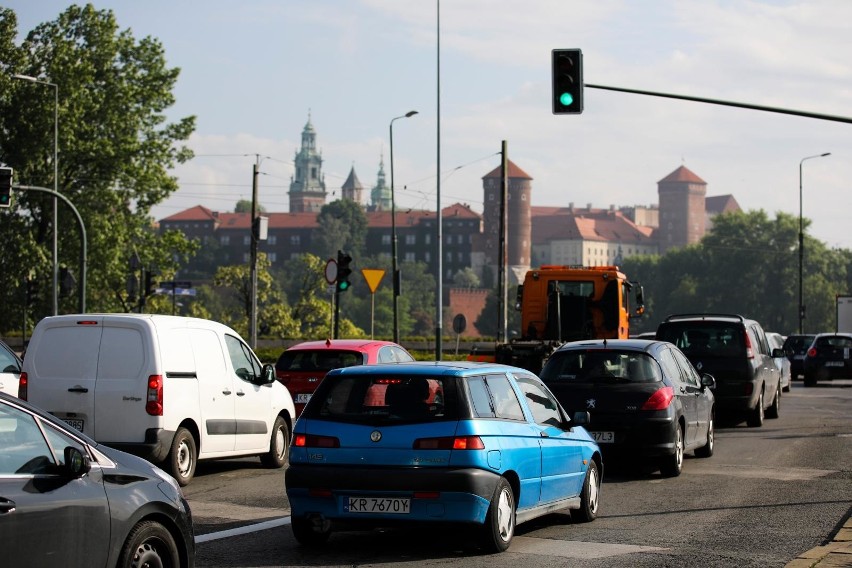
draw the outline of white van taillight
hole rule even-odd
[[[149,415],[156,416],[163,416],[163,379],[161,375],[151,375],[148,380],[147,393],[146,411]]]
[[[28,377],[26,372],[22,372],[20,375],[18,390],[18,398],[22,400],[27,400],[28,382]]]

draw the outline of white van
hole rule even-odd
[[[20,380],[19,397],[41,407],[103,444],[158,462],[184,486],[194,477],[197,460],[258,454],[267,467],[282,467],[286,463],[295,411],[290,391],[276,379],[273,366],[263,365],[237,333],[225,325],[201,319],[149,314],[85,314],[48,317],[37,323],[30,340]]]

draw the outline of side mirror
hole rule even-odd
[[[91,470],[91,463],[89,458],[81,452],[79,448],[73,446],[69,446],[64,449],[64,467],[69,476],[73,478],[81,478]]]
[[[587,426],[590,422],[590,413],[587,411],[578,411],[573,414],[572,421],[572,425],[583,426]]]
[[[702,388],[710,388],[711,390],[716,388],[716,383],[715,378],[711,375],[706,373],[701,376],[701,384]]]
[[[260,384],[270,384],[276,381],[276,374],[274,366],[271,364],[264,364],[261,371]]]
[[[781,348],[773,348],[771,354],[772,358],[779,358],[786,357],[785,351]]]

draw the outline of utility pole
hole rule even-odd
[[[260,224],[257,214],[258,205],[257,201],[258,191],[259,155],[256,158],[256,162],[253,166],[252,187],[251,224],[250,259],[251,264],[250,269],[251,287],[250,292],[250,311],[249,342],[251,349],[256,349],[257,343],[257,301],[258,285],[257,262],[258,245]]]

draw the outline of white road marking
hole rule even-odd
[[[195,536],[195,540],[196,544],[207,542],[220,539],[243,535],[259,531],[266,530],[290,524],[290,516],[280,518],[227,530]]]
[[[514,553],[531,554],[582,559],[595,559],[634,553],[661,552],[671,550],[667,548],[618,544],[612,544],[578,541],[567,541],[529,537],[515,536],[507,552]]]
[[[836,473],[834,470],[826,470],[807,468],[798,468],[754,466],[738,464],[736,465],[707,465],[702,467],[700,471],[690,471],[690,475],[723,475],[729,477],[767,479],[782,481],[806,481]]]

